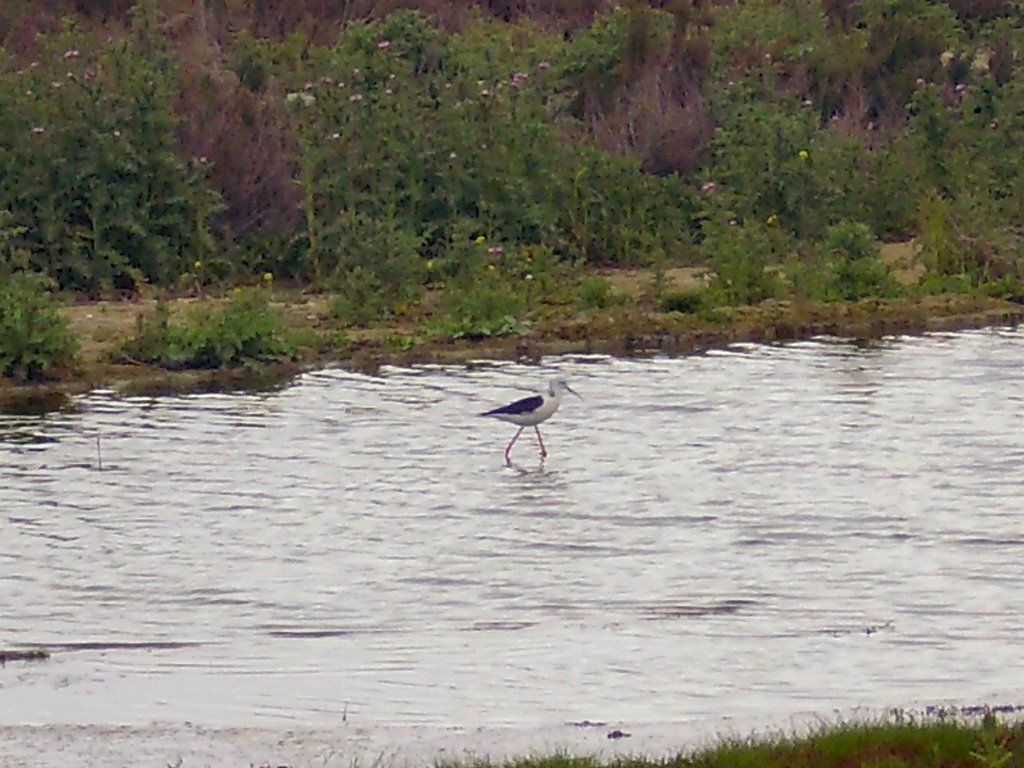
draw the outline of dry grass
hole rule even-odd
[[[649,268],[639,268],[635,269],[612,269],[602,270],[599,274],[611,282],[614,290],[618,293],[624,294],[635,299],[640,299],[648,292],[654,277],[654,272]],[[669,290],[682,290],[699,287],[704,283],[705,268],[693,267],[679,267],[666,269],[664,273],[665,279],[665,288]]]
[[[912,285],[918,283],[924,275],[926,269],[920,262],[917,241],[911,240],[903,242],[883,244],[881,249],[882,253],[882,260],[893,268],[895,278],[900,282],[906,285]]]

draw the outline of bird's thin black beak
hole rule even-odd
[[[582,399],[583,399],[581,395],[571,388],[568,384],[564,384],[565,389],[576,396],[577,398]]]

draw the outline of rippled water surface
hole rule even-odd
[[[0,416],[0,647],[49,647],[51,661],[0,667],[0,724],[183,721],[220,725],[358,722],[395,725],[541,725],[586,719],[661,722],[730,714],[745,717],[866,707],[1013,700],[1024,682],[1019,659],[1024,626],[1023,333],[988,331],[888,341],[866,347],[830,340],[777,347],[754,346],[681,359],[562,358],[542,364],[387,370],[374,377],[333,370],[310,374],[276,393],[126,399],[95,395],[78,400],[74,411],[38,417]],[[566,375],[585,399],[571,399],[543,429],[550,456],[541,466],[528,432],[515,447],[516,468],[503,467],[502,450],[516,428],[475,415],[557,375]]]

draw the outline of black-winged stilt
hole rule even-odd
[[[510,453],[513,446],[525,427],[533,426],[537,435],[541,458],[546,458],[547,454],[538,426],[552,416],[557,410],[561,402],[560,395],[563,389],[582,399],[568,384],[564,377],[551,380],[547,394],[543,393],[521,399],[504,406],[485,412],[479,415],[492,417],[518,425],[519,429],[505,449],[506,464],[511,464]]]

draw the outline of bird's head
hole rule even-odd
[[[582,399],[581,395],[571,388],[566,379],[562,377],[560,377],[553,380],[550,385],[550,392],[552,396],[556,396],[559,392],[564,390],[573,394],[578,398]]]

